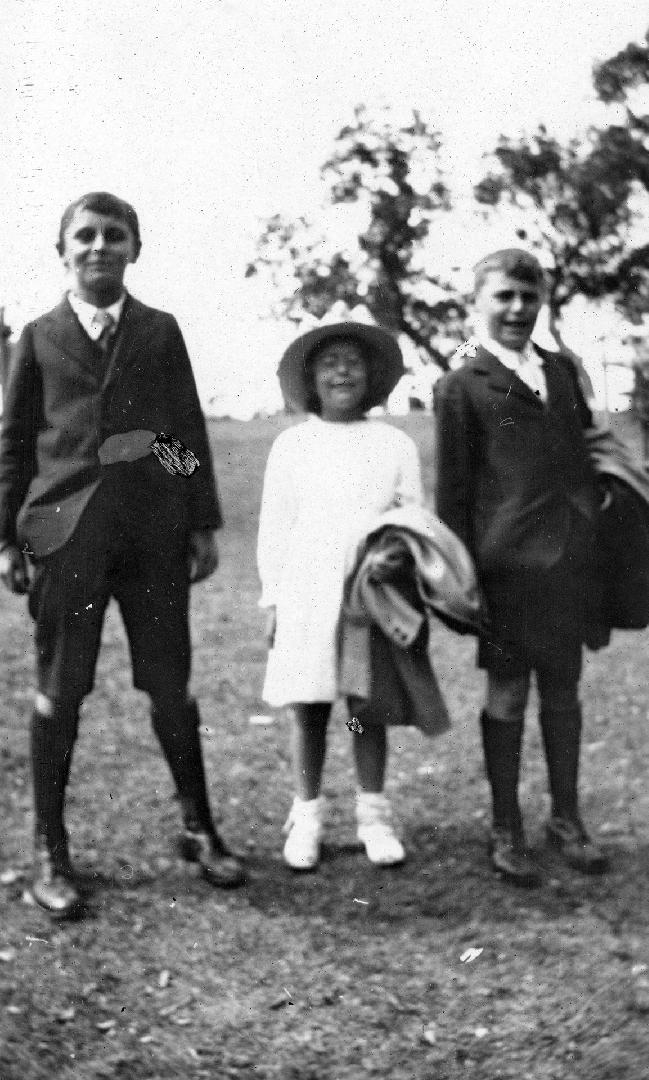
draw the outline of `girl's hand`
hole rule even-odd
[[[192,584],[199,582],[210,576],[216,569],[218,565],[218,550],[213,530],[209,529],[192,531],[189,536],[188,549],[189,579]]]
[[[8,590],[16,594],[24,594],[28,591],[29,580],[26,561],[24,555],[15,545],[10,544],[0,551],[0,579]]]
[[[269,649],[273,648],[274,644],[276,628],[276,606],[272,606],[267,609],[266,620],[265,633],[264,635],[266,644]]]

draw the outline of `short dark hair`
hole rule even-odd
[[[489,274],[493,272],[503,273],[517,280],[540,286],[545,285],[545,277],[543,269],[537,258],[527,250],[516,248],[499,249],[483,257],[473,268],[474,276],[474,289],[476,293],[480,290]]]
[[[307,394],[306,411],[316,415],[320,415],[321,409],[321,403],[315,388],[314,370],[316,361],[323,351],[333,344],[352,344],[357,348],[365,363],[367,374],[369,393],[371,376],[371,355],[365,342],[352,333],[327,337],[318,343],[307,355],[304,359],[305,383]]]
[[[141,242],[138,217],[133,207],[127,202],[108,192],[91,192],[82,196],[70,204],[63,213],[60,224],[58,240],[56,246],[59,255],[63,255],[65,244],[65,233],[78,209],[82,209],[116,218],[126,224],[133,236],[136,258],[141,250]]]

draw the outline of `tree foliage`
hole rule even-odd
[[[304,217],[289,219],[279,214],[268,219],[258,241],[256,256],[247,268],[248,275],[266,273],[278,294],[275,312],[298,322],[306,313],[321,319],[338,301],[350,310],[362,303],[381,326],[409,337],[424,357],[446,366],[446,361],[436,344],[441,338],[460,337],[465,311],[461,297],[426,265],[425,243],[435,216],[450,210],[450,197],[439,159],[441,138],[416,111],[399,124],[387,109],[374,114],[361,105],[355,107],[353,121],[341,130],[335,140],[333,153],[320,170],[326,196],[318,224]],[[356,221],[361,220],[341,244],[331,223],[342,218],[351,206],[357,211]]]
[[[521,236],[550,251],[554,265],[549,269],[551,313],[556,316],[572,296],[613,297],[624,312],[634,319],[647,309],[649,298],[649,246],[639,241],[639,222],[646,213],[649,188],[649,117],[637,115],[628,108],[625,124],[612,124],[601,130],[591,128],[582,139],[574,138],[563,144],[541,125],[535,133],[512,139],[502,135],[491,157],[491,168],[475,189],[477,201],[491,207],[506,201],[530,213],[532,225],[519,231]],[[604,102],[625,101],[629,91],[649,83],[649,51],[647,46],[630,45],[615,57],[596,66],[592,75],[596,92]]]
[[[625,108],[625,123],[607,128],[611,148],[611,167],[641,186],[645,195],[649,192],[649,30],[643,43],[631,42],[616,55],[594,66],[593,80],[596,91],[602,102],[622,104]],[[649,244],[645,243],[637,246],[628,252],[622,262],[618,288],[623,307],[634,317],[649,311]]]
[[[551,253],[553,265],[548,269],[550,310],[556,317],[564,305],[577,294],[593,297],[615,295],[622,306],[630,307],[633,299],[626,278],[630,264],[639,253],[639,249],[628,250],[636,218],[635,197],[639,170],[643,163],[637,157],[628,134],[622,129],[610,127],[603,131],[591,129],[584,139],[571,139],[564,146],[541,125],[535,133],[512,139],[502,135],[492,157],[493,167],[475,188],[476,199],[484,205],[494,206],[505,199],[529,214],[530,225],[519,230],[519,235]]]
[[[630,43],[616,55],[594,66],[593,80],[596,91],[601,100],[607,103],[615,102],[627,104],[630,125],[636,127],[646,135],[649,131],[645,118],[635,116],[629,104],[629,94],[649,84],[649,31],[643,43]]]

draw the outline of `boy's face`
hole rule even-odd
[[[61,257],[63,264],[72,276],[72,291],[82,299],[99,306],[107,306],[116,301],[122,293],[124,276],[128,263],[136,260],[134,237],[127,224],[118,218],[78,207],[64,234],[64,249]]]
[[[537,316],[544,300],[544,290],[542,286],[516,279],[500,271],[492,271],[486,277],[475,298],[475,310],[482,318],[486,332],[492,339],[505,348],[515,351],[521,351],[527,343],[533,331]]]

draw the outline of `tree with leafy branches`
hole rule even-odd
[[[422,359],[447,367],[448,342],[461,341],[465,310],[462,297],[427,264],[426,242],[432,222],[450,209],[450,195],[440,162],[441,137],[416,110],[399,123],[388,108],[374,113],[361,104],[355,108],[352,122],[341,129],[335,140],[333,153],[320,170],[326,197],[317,223],[303,216],[292,220],[278,213],[267,220],[258,241],[256,255],[247,268],[247,275],[266,274],[279,297],[273,313],[300,322],[307,314],[321,319],[337,302],[350,311],[360,305],[368,309],[378,325],[412,340]],[[358,225],[342,244],[336,237],[336,223],[351,206],[356,208]]]
[[[491,168],[475,189],[476,200],[484,206],[493,207],[506,202],[522,211],[529,222],[518,229],[519,236],[551,254],[552,264],[548,269],[548,301],[552,319],[556,320],[567,303],[577,295],[594,298],[613,297],[627,314],[633,314],[633,299],[627,280],[629,265],[642,249],[633,243],[639,216],[638,199],[641,187],[649,176],[649,156],[629,144],[628,134],[613,125],[602,131],[591,128],[583,139],[574,138],[563,144],[542,125],[534,133],[513,138],[502,135],[491,157]]]
[[[642,90],[649,91],[649,34],[642,44],[630,43],[618,54],[593,66],[593,84],[598,97],[605,103],[623,103],[627,109],[624,123],[613,123],[600,130],[592,126],[582,138],[574,138],[563,144],[541,125],[533,134],[510,138],[502,135],[490,158],[491,168],[475,189],[476,200],[489,208],[506,202],[527,212],[531,223],[521,227],[520,236],[548,249],[554,261],[549,273],[551,315],[558,317],[564,305],[577,294],[594,298],[611,297],[623,313],[635,321],[649,308],[649,245],[643,241],[649,209],[649,134],[648,95],[644,95],[645,112],[631,106],[634,93],[642,107]]]
[[[632,42],[614,56],[596,65],[593,72],[594,86],[599,97],[604,103],[624,105],[624,123],[609,126],[603,134],[607,139],[608,158],[611,171],[642,188],[646,204],[649,191],[649,30],[643,43]],[[621,260],[619,278],[614,284],[623,308],[634,320],[649,310],[649,243],[642,243],[629,249]]]
[[[644,87],[649,89],[649,49],[648,43],[630,44],[617,55],[593,67],[594,89],[604,103],[624,102],[627,120],[598,129],[592,126],[583,137],[561,142],[542,125],[534,133],[511,138],[502,135],[490,158],[489,170],[474,190],[477,201],[485,208],[507,205],[518,209],[522,215],[518,236],[551,254],[551,264],[548,268],[550,330],[565,349],[558,325],[563,307],[576,295],[597,299],[610,298],[627,318],[638,323],[649,308],[649,245],[645,241],[649,209],[649,116],[631,108],[628,95]]]
[[[634,177],[647,194],[649,190],[649,30],[643,42],[631,42],[614,56],[596,65],[593,74],[594,85],[600,99],[608,104],[618,104],[624,107],[624,123],[608,129],[614,135],[617,154],[617,168],[626,175]],[[625,305],[635,322],[649,311],[649,243],[644,243],[629,251],[623,259],[621,280],[617,288]],[[649,357],[646,353],[646,337],[636,342],[635,382],[632,400],[634,410],[643,428],[644,456],[649,452]]]

